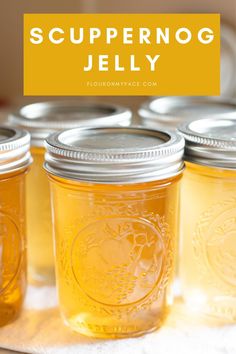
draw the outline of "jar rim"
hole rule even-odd
[[[0,125],[0,150],[1,154],[0,161],[0,174],[4,174],[9,172],[13,172],[23,168],[25,168],[31,164],[32,160],[30,152],[30,135],[27,131],[10,127],[6,125]]]
[[[81,126],[92,126],[97,125],[101,126],[110,125],[116,125],[127,126],[130,124],[132,117],[132,112],[128,109],[122,106],[108,103],[98,102],[80,102],[76,100],[61,100],[57,101],[38,102],[20,107],[18,111],[9,115],[8,120],[10,124],[28,130],[31,135],[31,142],[33,146],[44,146],[44,140],[52,133],[65,129],[69,129]]]
[[[177,133],[145,129],[139,126],[132,126],[127,128],[121,127],[80,128],[67,130],[51,135],[46,141],[45,169],[49,172],[58,176],[72,179],[83,180],[95,183],[119,184],[120,183],[125,184],[152,181],[169,177],[179,173],[183,168],[184,139]]]
[[[223,116],[231,117],[236,114],[236,99],[228,99],[220,97],[209,97],[199,96],[195,97],[183,96],[165,96],[163,97],[158,97],[144,102],[140,107],[138,111],[140,117],[143,118],[144,124],[153,124],[162,126],[167,125],[176,130],[176,128],[185,121],[190,121],[194,119],[205,118],[215,116]]]
[[[205,118],[207,119],[192,120],[179,126],[179,131],[184,137],[186,142],[185,149],[185,158],[187,161],[215,167],[219,167],[229,169],[236,169],[236,114],[234,118],[225,117]]]

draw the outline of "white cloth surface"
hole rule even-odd
[[[137,338],[113,340],[99,340],[86,337],[73,332],[62,323],[57,305],[55,288],[46,287],[40,288],[29,287],[24,309],[19,319],[13,323],[0,329],[0,347],[13,350],[27,353],[50,354],[164,354],[236,354],[236,325],[219,326],[206,325],[206,320],[197,318],[189,314],[180,303],[174,305],[173,310],[164,326],[159,330],[153,333]]]

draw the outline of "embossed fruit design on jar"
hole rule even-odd
[[[102,126],[111,124],[125,126],[129,125],[131,118],[131,112],[123,107],[103,104],[80,103],[77,101],[59,101],[55,102],[34,103],[23,107],[17,112],[9,117],[10,123],[14,125],[28,130],[31,135],[31,151],[34,161],[27,178],[27,234],[29,254],[28,265],[29,263],[29,278],[31,282],[39,285],[54,283],[55,279],[53,248],[52,227],[50,205],[50,195],[48,179],[43,168],[45,150],[44,145],[45,139],[52,133],[63,129],[67,129],[80,126],[93,126],[95,125]]]
[[[30,135],[24,131],[1,126],[0,129],[0,151],[1,155],[0,172],[0,327],[12,321],[19,315],[25,293],[26,283],[26,249],[25,226],[25,176],[31,160],[30,151]]]
[[[56,269],[59,298],[62,315],[66,323],[73,329],[83,334],[91,336],[108,338],[134,336],[151,331],[161,326],[172,303],[172,284],[176,251],[176,243],[178,228],[178,191],[183,168],[183,158],[184,139],[176,133],[167,133],[134,127],[132,128],[108,128],[74,129],[55,134],[48,138],[46,145],[47,150],[45,167],[48,173],[51,189],[56,258]]]
[[[221,321],[236,321],[236,120],[228,118],[211,118],[191,122],[182,126],[180,130],[186,139],[186,150],[185,154],[186,164],[186,169],[182,183],[181,222],[181,233],[182,239],[180,257],[180,276],[182,285],[183,295],[187,305],[193,310],[199,313],[207,314]]]

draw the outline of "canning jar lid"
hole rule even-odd
[[[171,97],[164,97],[156,98],[143,104],[138,111],[140,116],[142,117],[142,124],[152,127],[153,126],[163,126],[168,127],[171,129],[176,129],[178,125],[186,121],[190,121],[194,119],[227,115],[228,118],[236,115],[236,100],[226,100],[221,98],[205,97],[177,97],[173,96]]]
[[[180,134],[133,127],[124,128],[120,127],[112,128],[103,128],[84,128],[68,130],[54,134],[46,140],[46,156],[45,168],[50,173],[62,177],[95,183],[116,184],[129,184],[149,181],[153,181],[170,177],[179,174],[183,168],[184,139]]]
[[[9,172],[13,172],[22,168],[26,168],[32,161],[31,156],[29,151],[30,147],[30,134],[23,130],[13,128],[6,126],[0,126],[0,174],[8,173]]]
[[[236,169],[236,118],[223,118],[219,117],[217,118],[209,118],[197,120],[182,124],[179,129],[186,141],[185,152],[185,159],[188,161],[210,166],[226,168],[227,169]]]
[[[100,103],[83,103],[76,101],[56,101],[52,102],[42,102],[30,104],[22,107],[15,113],[9,115],[9,123],[18,127],[28,130],[31,135],[31,144],[34,146],[44,146],[44,140],[51,134],[60,130],[83,126],[101,126],[112,125],[129,126],[132,116],[131,110],[118,105]]]

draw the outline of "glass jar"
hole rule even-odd
[[[79,103],[75,101],[56,101],[54,102],[35,103],[23,107],[16,113],[9,117],[10,123],[28,130],[31,134],[31,151],[34,161],[27,179],[27,228],[29,255],[29,269],[30,281],[38,285],[45,284],[53,284],[55,279],[54,268],[52,229],[50,205],[50,197],[48,180],[45,172],[42,167],[43,166],[45,150],[44,145],[45,138],[55,131],[78,126],[92,125],[119,125],[126,126],[130,124],[131,116],[131,112],[124,108],[116,105],[96,104],[91,103],[87,104]]]
[[[190,120],[216,116],[221,116],[223,115],[229,117],[235,116],[236,112],[236,101],[221,99],[223,98],[201,97],[160,97],[143,103],[138,111],[142,125],[154,129],[177,129],[178,125]]]
[[[221,321],[236,321],[236,133],[236,120],[231,119],[215,118],[194,121],[184,125],[180,129],[186,140],[186,169],[182,183],[181,222],[181,233],[180,274],[183,296],[187,305],[191,311],[209,315],[209,318],[219,319]]]
[[[31,161],[30,152],[30,138],[29,134],[23,131],[2,126],[0,128],[0,221],[0,327],[12,321],[19,315],[26,289],[26,249],[25,226],[25,176]]]
[[[179,182],[182,174],[183,164],[182,159],[184,142],[180,135],[132,127],[128,128],[73,129],[49,137],[46,144],[47,150],[45,167],[48,172],[51,187],[56,259],[56,268],[59,299],[62,315],[66,323],[74,330],[89,336],[112,338],[134,336],[151,331],[161,326],[173,301],[172,284],[178,227],[178,200]]]

